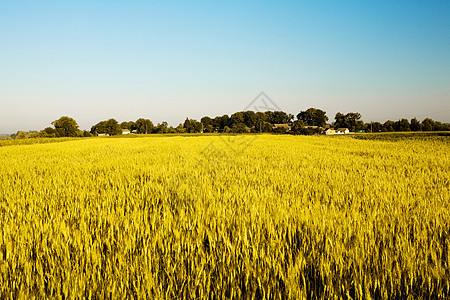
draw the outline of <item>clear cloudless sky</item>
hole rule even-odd
[[[83,130],[102,120],[115,117],[119,122],[145,117],[156,123],[166,121],[175,127],[187,117],[198,119],[206,115],[213,117],[242,110],[263,90],[282,110],[294,114],[311,107],[324,109],[332,122],[336,112],[359,111],[366,122],[428,117],[450,123],[450,1],[418,0],[401,1],[202,1],[125,1],[119,0],[97,1],[40,1],[2,0],[0,7],[0,133],[13,133],[19,130],[39,130],[49,126],[51,122],[65,115],[75,118]]]

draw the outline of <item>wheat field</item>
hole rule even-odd
[[[170,299],[410,299],[423,298],[444,299],[450,297],[450,183],[450,143],[448,138],[432,138],[391,140],[362,140],[346,137],[320,137],[275,135],[199,136],[150,136],[138,138],[93,138],[27,145],[8,144],[0,148],[0,299],[60,298],[123,299],[127,298]]]

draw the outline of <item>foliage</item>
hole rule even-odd
[[[334,124],[335,128],[348,128],[350,132],[354,132],[358,130],[363,130],[365,129],[363,120],[362,122],[361,119],[361,114],[356,112],[352,112],[345,114],[345,115],[339,112],[335,115],[335,120]]]
[[[51,123],[55,128],[59,137],[75,137],[79,135],[80,131],[79,131],[77,122],[72,118],[65,116],[64,116],[59,119],[54,121]]]
[[[305,123],[301,120],[296,120],[293,124],[291,130],[294,134],[301,134],[305,127]]]
[[[122,134],[122,128],[120,124],[114,119],[110,119],[108,120],[99,122],[91,128],[91,134],[106,134],[111,136],[114,135],[118,135]]]
[[[186,119],[183,126],[187,133],[199,133],[203,132],[203,125],[202,123],[195,120],[186,118]]]
[[[133,130],[137,130],[135,131],[139,134],[148,134],[153,132],[154,128],[154,126],[151,120],[142,118],[139,118],[131,128]]]
[[[316,126],[323,127],[325,126],[327,121],[328,121],[328,117],[326,116],[326,112],[319,109],[314,108],[310,108],[305,111],[301,111],[297,116],[297,119],[304,122],[305,125],[312,126]]]

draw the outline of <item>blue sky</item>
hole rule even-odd
[[[359,111],[365,121],[418,117],[422,119],[428,117],[450,123],[450,1],[232,1],[222,2],[200,1],[21,1],[3,0],[0,6],[0,133],[11,133],[20,130],[42,129],[61,116],[67,115],[76,119],[82,129],[88,129],[99,121],[113,117],[120,122],[145,117],[156,123],[166,121],[175,126],[188,117],[199,119],[204,115],[215,116],[242,110],[263,90],[282,110],[295,114],[310,107],[323,108],[332,121],[336,112]]]

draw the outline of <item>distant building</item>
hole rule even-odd
[[[104,133],[100,133],[96,136],[109,136],[109,134]]]
[[[346,134],[350,133],[349,129],[347,128],[339,128],[336,130],[336,134]]]
[[[327,135],[332,135],[336,134],[336,130],[335,132],[334,128],[329,128],[327,129],[323,132]]]
[[[122,129],[122,134],[130,134],[131,133],[129,129]]]
[[[284,129],[285,131],[289,131],[291,128],[292,127],[288,124],[274,124],[273,127],[274,130],[278,130],[279,128],[279,130]]]

